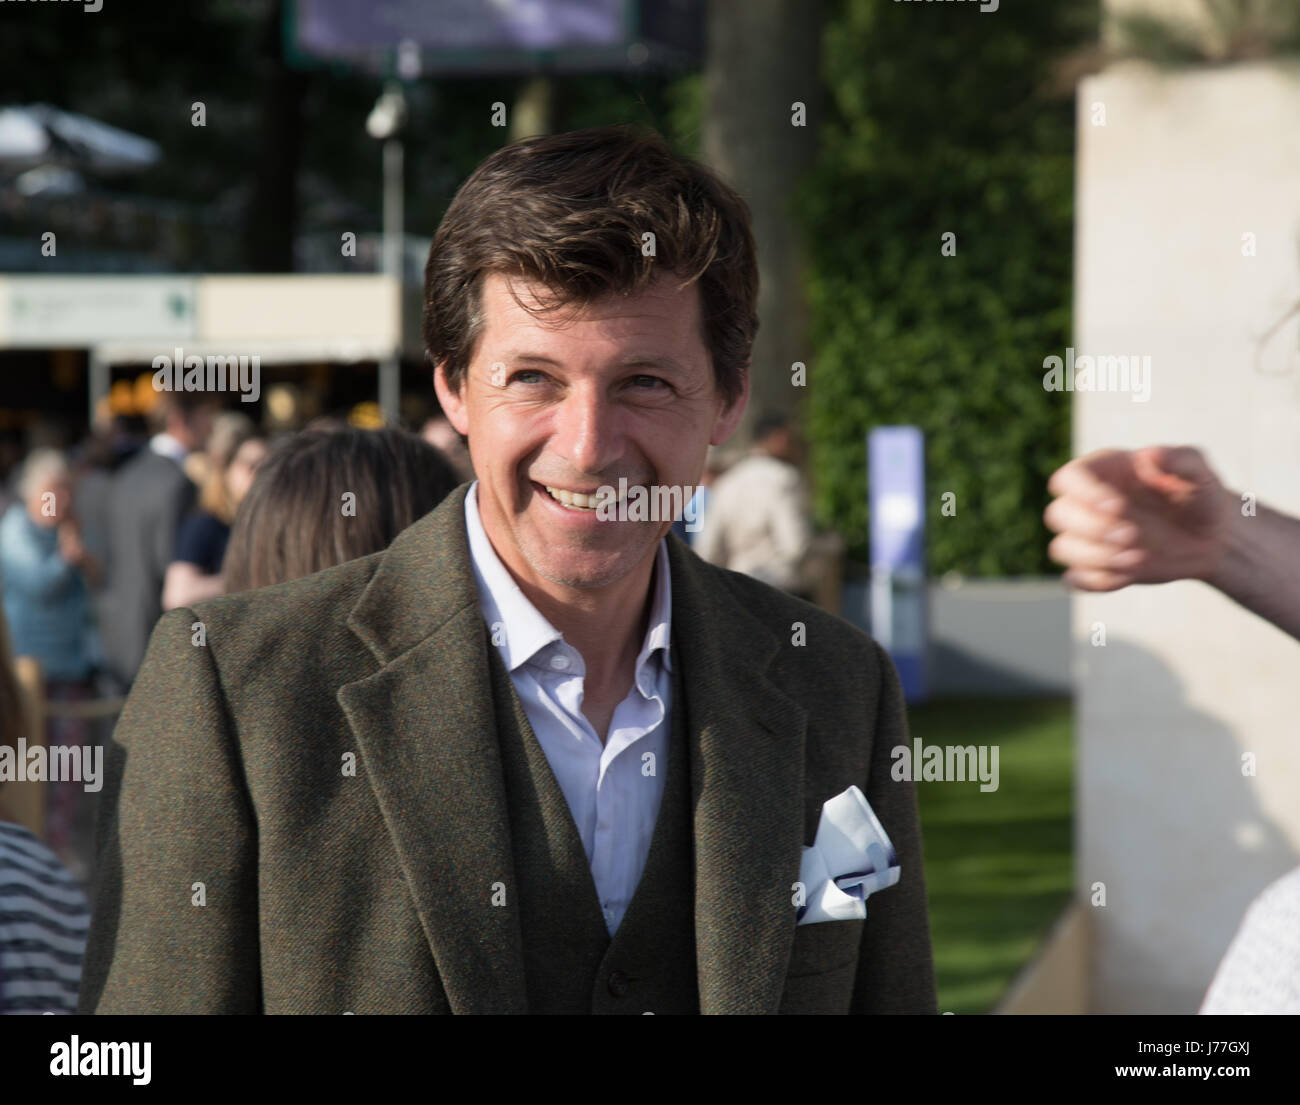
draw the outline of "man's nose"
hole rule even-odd
[[[621,413],[615,404],[611,403],[598,387],[574,388],[564,399],[556,416],[554,450],[566,458],[575,471],[595,475],[603,473],[618,459],[622,452],[620,421]]]

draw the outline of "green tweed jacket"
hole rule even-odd
[[[528,1013],[516,863],[539,856],[513,840],[490,671],[492,646],[481,613],[464,527],[465,483],[384,551],[292,582],[171,611],[159,621],[109,748],[98,835],[93,920],[84,961],[79,1011],[106,1013]],[[682,886],[693,886],[695,966],[673,976],[693,980],[695,991],[674,1004],[708,1013],[930,1013],[937,1012],[917,812],[912,783],[891,780],[890,748],[908,741],[903,700],[891,661],[873,640],[847,623],[751,578],[707,564],[670,535],[673,665],[684,687],[689,790],[680,792],[685,840]],[[796,926],[794,895],[804,845],[813,843],[823,803],[856,783],[897,847],[901,882],[869,897],[866,919]],[[556,912],[546,932],[563,933],[566,916]],[[562,912],[572,904],[558,893],[549,907]],[[692,912],[678,910],[688,940]]]

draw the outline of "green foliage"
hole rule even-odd
[[[927,746],[947,744],[959,732],[963,744],[999,746],[999,790],[981,793],[978,783],[922,782],[916,784],[923,836],[924,864],[940,1011],[961,1015],[990,1013],[1006,993],[1015,976],[1040,952],[1052,926],[1070,902],[1073,873],[1073,781],[1074,745],[1070,699],[958,699],[935,700],[908,708],[910,734]]]
[[[612,124],[627,123],[655,129],[682,153],[693,156],[697,150],[701,125],[700,76],[696,73],[648,73],[643,75],[623,74],[582,74],[561,78],[560,107],[554,124],[557,132]]]
[[[1042,390],[1043,359],[1069,345],[1072,253],[1073,103],[1043,94],[1053,60],[1095,30],[1093,5],[1023,4],[982,15],[976,7],[841,0],[830,9],[823,42],[827,105],[819,164],[798,198],[810,245],[809,287],[814,363],[810,370],[807,415],[818,519],[844,533],[852,559],[867,560],[866,433],[875,425],[916,424],[926,433],[929,569],[981,575],[1051,572],[1042,520],[1048,475],[1069,457],[1069,396]],[[941,517],[942,494],[956,493],[956,517]],[[956,256],[941,256],[942,235],[956,233]]]

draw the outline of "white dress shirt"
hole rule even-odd
[[[568,804],[581,839],[609,934],[614,935],[631,901],[645,865],[664,790],[671,716],[671,579],[665,540],[659,542],[653,579],[654,594],[647,631],[636,661],[634,686],[614,710],[604,746],[581,710],[586,666],[581,655],[528,600],[496,554],[481,524],[475,480],[465,498],[466,528],[482,613],[534,732]]]

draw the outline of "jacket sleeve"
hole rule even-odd
[[[893,780],[891,749],[909,741],[904,699],[896,670],[887,652],[873,640],[878,681],[877,709],[871,733],[872,748],[866,797],[897,851],[901,872],[899,883],[869,896],[851,1010],[854,1014],[938,1013],[918,811],[914,786],[910,780]]]
[[[109,746],[99,813],[92,921],[86,946],[78,1008],[80,1013],[257,1013],[261,1009],[257,875],[257,838],[253,812],[212,655],[206,644],[192,644],[193,610],[180,607],[160,619]]]

